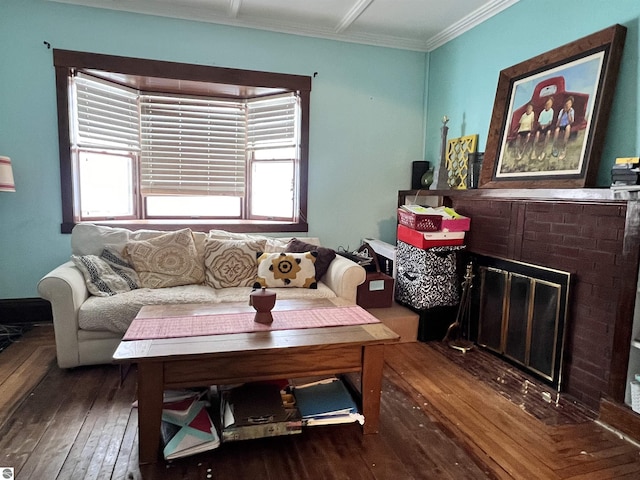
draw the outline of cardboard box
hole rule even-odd
[[[417,310],[429,309],[440,306],[447,306],[456,305],[459,301],[458,283],[455,275],[447,274],[435,275],[423,274],[415,272],[407,271],[401,268],[398,273],[397,284],[395,295],[396,301]]]
[[[390,329],[400,336],[400,342],[413,342],[417,341],[419,322],[419,314],[405,307],[393,302],[391,306],[387,308],[375,308],[367,309],[367,311],[377,318]]]
[[[455,246],[437,247],[426,249],[419,248],[399,240],[397,249],[399,269],[405,272],[412,272],[417,274],[432,275],[448,275],[455,276],[457,272],[458,257],[457,252],[464,249],[464,246]],[[398,286],[398,279],[396,276],[396,289]]]
[[[455,232],[444,232],[440,231],[436,232],[426,232],[418,231],[402,225],[398,225],[397,234],[397,239],[416,247],[424,249],[441,246],[454,246],[463,245],[464,243],[465,231]]]
[[[367,272],[365,282],[358,286],[356,303],[363,308],[381,308],[390,307],[393,301],[394,285],[394,279],[390,276],[380,272]]]

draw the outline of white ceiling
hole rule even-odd
[[[57,2],[74,4],[221,24],[230,25],[373,45],[420,51],[431,51],[515,3],[519,0],[49,0]]]

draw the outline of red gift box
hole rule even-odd
[[[462,231],[458,232],[445,232],[441,231],[435,232],[424,232],[415,230],[400,224],[397,230],[397,239],[419,248],[426,249],[441,246],[452,246],[463,245],[466,232]]]

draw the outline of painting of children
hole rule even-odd
[[[524,177],[579,173],[582,167],[585,146],[591,124],[593,102],[597,89],[603,56],[600,52],[561,66],[522,79],[514,82],[509,107],[509,119],[504,130],[502,147],[496,171],[496,178],[505,177]],[[556,113],[553,107],[555,100],[563,101],[561,109]]]

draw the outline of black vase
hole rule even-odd
[[[474,152],[468,154],[467,183],[467,188],[472,189],[478,188],[479,177],[481,171],[484,154],[484,152]]]
[[[422,178],[429,169],[430,167],[430,162],[426,161],[413,161],[412,166],[411,189],[415,190],[424,188],[422,182]]]

